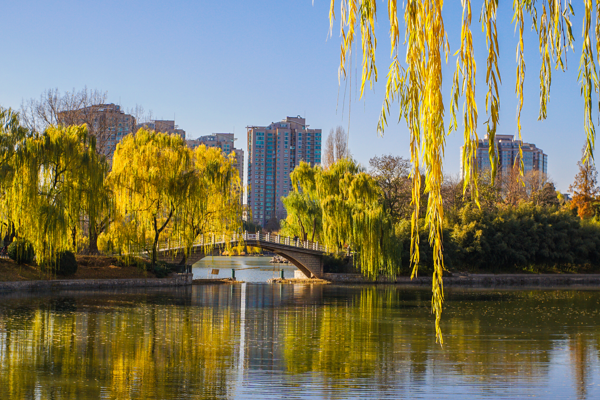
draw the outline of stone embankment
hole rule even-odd
[[[569,286],[600,286],[600,274],[490,274],[455,274],[452,276],[443,276],[443,286],[474,287],[525,287],[529,286],[540,287]],[[431,276],[423,276],[412,279],[404,276],[395,278],[381,277],[375,281],[370,280],[359,274],[339,274],[325,273],[323,279],[329,280],[333,283],[374,283],[397,284],[417,286],[431,286],[432,282]]]
[[[245,282],[243,281],[239,281],[235,279],[229,278],[224,278],[220,279],[194,279],[192,282],[193,285],[200,285],[219,284],[240,284]]]
[[[75,279],[53,280],[18,281],[6,282],[0,282],[0,292],[21,291],[44,291],[55,290],[108,289],[138,287],[160,287],[183,286],[192,285],[193,276],[190,272],[185,274],[175,274],[171,277],[165,278],[160,278],[118,279]]]

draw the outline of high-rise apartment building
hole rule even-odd
[[[97,151],[101,154],[106,155],[108,160],[111,161],[117,144],[128,134],[134,132],[135,126],[135,119],[132,115],[124,113],[121,109],[119,105],[111,104],[99,104],[71,111],[64,111],[59,113],[58,117],[59,123],[66,125],[72,125],[87,124],[89,132],[96,137],[97,147]]]
[[[498,153],[498,173],[508,172],[519,160],[519,146],[520,142],[523,154],[524,172],[535,170],[547,174],[547,166],[548,156],[539,148],[534,144],[528,143],[523,143],[518,140],[514,140],[514,135],[495,135],[496,149]],[[490,144],[487,134],[484,138],[479,140],[476,156],[478,170],[482,171],[487,169],[491,169],[489,154],[489,148]],[[462,168],[463,151],[465,151],[461,145],[461,176],[464,176]]]
[[[281,200],[292,188],[290,174],[297,165],[302,161],[315,165],[321,163],[321,129],[309,129],[304,118],[298,117],[288,117],[281,121],[272,123],[267,126],[247,126],[248,148],[248,192],[247,203],[252,215],[253,221],[263,226],[272,218],[282,219],[286,217],[286,211]]]
[[[152,121],[138,124],[136,127],[136,131],[142,128],[159,132],[179,135],[183,139],[185,140],[186,134],[185,130],[181,129],[176,125],[174,120],[154,120]]]
[[[234,151],[236,161],[235,166],[239,173],[240,180],[243,185],[244,178],[244,150],[235,148],[235,138],[233,133],[214,133],[211,135],[202,136],[196,139],[186,141],[187,144],[191,149],[203,144],[207,147],[215,147],[219,148],[227,155]]]

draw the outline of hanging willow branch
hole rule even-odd
[[[418,221],[421,180],[420,167],[425,169],[425,191],[428,195],[426,219],[430,240],[434,253],[433,295],[432,307],[436,317],[436,338],[441,344],[442,336],[439,325],[443,302],[442,275],[444,268],[442,249],[442,232],[443,212],[440,186],[443,178],[442,165],[444,150],[444,105],[441,92],[442,80],[442,57],[446,61],[449,48],[442,14],[443,0],[405,0],[404,5],[405,43],[406,57],[402,65],[399,59],[399,32],[397,0],[388,0],[387,7],[390,26],[391,58],[382,110],[377,127],[379,133],[383,133],[393,101],[399,102],[400,116],[406,120],[410,135],[413,186],[412,203],[414,210],[411,222],[411,261],[414,265],[413,276],[416,275],[419,259]],[[524,100],[525,60],[524,32],[526,14],[530,17],[539,39],[539,49],[542,60],[540,72],[540,119],[546,118],[553,67],[566,70],[566,52],[573,44],[570,17],[574,14],[569,0],[513,0],[513,20],[518,40],[516,56],[517,133],[521,141],[521,114]],[[475,98],[476,69],[471,28],[472,11],[470,0],[461,0],[463,11],[460,48],[457,52],[457,67],[453,78],[450,131],[458,128],[456,113],[460,96],[464,96],[463,117],[464,140],[463,169],[465,176],[465,190],[469,185],[477,195],[476,151],[478,142],[477,127],[477,110]],[[377,77],[375,58],[376,39],[373,29],[376,13],[375,0],[341,0],[341,34],[342,38],[339,77],[346,77],[346,65],[355,37],[355,25],[360,23],[363,60],[361,94],[367,80],[372,86]],[[593,156],[595,129],[592,119],[592,94],[600,92],[594,56],[600,57],[600,1],[584,0],[585,9],[583,33],[583,48],[579,71],[582,95],[585,101],[584,122],[587,139],[585,158]],[[485,123],[490,144],[489,154],[493,178],[496,173],[498,160],[495,137],[499,119],[500,102],[498,86],[502,83],[498,66],[499,54],[496,21],[498,0],[484,0],[480,16],[483,31],[486,37],[487,57],[486,80],[487,90],[485,100],[487,119]],[[335,0],[331,0],[329,16],[331,27],[335,18]],[[592,18],[595,11],[595,37],[596,56],[591,36]],[[523,168],[523,156],[520,148],[520,163],[521,175]]]

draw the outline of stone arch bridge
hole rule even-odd
[[[237,234],[232,237],[219,237],[212,236],[208,238],[201,237],[192,247],[189,255],[185,256],[184,247],[176,244],[166,245],[158,250],[158,260],[170,263],[175,263],[190,266],[207,256],[220,255],[226,248],[241,245],[256,247],[275,253],[288,260],[308,277],[313,278],[321,278],[323,274],[323,257],[329,250],[317,242],[303,241],[296,238],[285,237],[278,235],[256,233],[251,235],[246,232],[242,234]]]

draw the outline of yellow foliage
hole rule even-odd
[[[122,252],[131,253],[148,252],[155,263],[159,247],[184,248],[184,258],[200,235],[221,235],[239,229],[241,218],[240,200],[241,184],[237,170],[233,167],[234,159],[225,157],[219,149],[200,146],[194,150],[189,149],[179,136],[148,131],[141,129],[134,135],[127,136],[117,147],[109,182],[113,186],[117,215],[108,232],[108,237],[102,240],[105,246],[109,241]]]
[[[433,291],[432,307],[436,316],[436,337],[442,343],[442,337],[439,325],[443,301],[442,278],[444,267],[442,249],[442,228],[443,214],[441,188],[442,178],[442,162],[445,142],[444,131],[444,104],[442,96],[442,59],[447,60],[449,49],[442,13],[443,0],[405,0],[404,5],[406,65],[401,65],[399,59],[400,36],[398,18],[397,0],[387,0],[387,8],[390,27],[391,58],[384,100],[377,130],[383,134],[392,101],[399,101],[400,116],[405,118],[409,129],[413,180],[412,203],[414,208],[412,222],[411,260],[414,266],[413,277],[419,262],[419,244],[418,223],[421,188],[420,167],[425,169],[425,191],[428,195],[426,219],[434,258]],[[566,65],[566,51],[573,43],[570,18],[574,13],[569,1],[562,2],[551,0],[537,3],[529,0],[513,0],[515,30],[518,34],[516,80],[518,134],[521,139],[521,116],[525,71],[524,29],[525,13],[529,14],[540,41],[539,49],[542,60],[540,75],[540,119],[545,118],[550,88],[552,66],[563,69]],[[471,0],[461,0],[463,11],[460,45],[452,87],[451,122],[450,129],[457,129],[456,114],[459,96],[464,95],[464,114],[463,119],[465,146],[463,169],[466,175],[465,190],[469,185],[477,196],[477,180],[474,157],[477,146],[477,110],[475,98],[476,66],[473,51]],[[376,40],[373,27],[376,16],[375,0],[341,0],[341,44],[339,76],[346,77],[346,67],[355,37],[356,23],[361,28],[362,62],[361,97],[366,81],[372,86],[377,77],[375,61]],[[484,0],[480,19],[485,33],[488,52],[486,77],[487,91],[486,97],[487,131],[490,138],[490,161],[495,175],[497,158],[494,139],[499,117],[498,84],[500,80],[496,23],[498,0]],[[594,60],[594,51],[590,37],[592,15],[596,10],[596,57],[600,57],[600,5],[593,11],[592,0],[584,0],[583,52],[580,64],[580,80],[585,101],[584,116],[586,134],[588,139],[585,158],[591,156],[594,147],[595,131],[592,119],[592,91],[599,92],[600,86]],[[332,27],[336,0],[331,0],[329,16]],[[523,169],[523,156],[520,150],[521,172]]]
[[[96,217],[90,214],[99,212],[101,207],[97,204],[100,200],[96,195],[97,188],[102,185],[107,169],[106,163],[97,154],[95,148],[95,138],[89,135],[86,126],[81,126],[50,126],[41,134],[33,133],[19,144],[11,163],[16,173],[5,192],[4,215],[13,227],[15,235],[27,239],[33,244],[38,264],[52,264],[59,252],[66,250],[76,251],[87,242],[82,232],[83,221]]]

